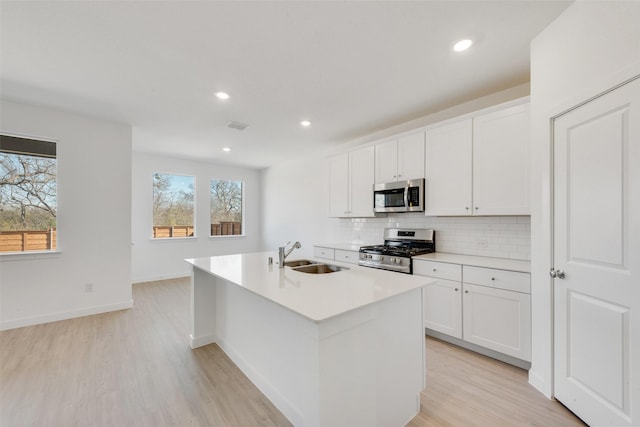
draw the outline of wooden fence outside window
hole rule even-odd
[[[55,250],[56,246],[57,232],[55,228],[45,230],[30,230],[4,231],[0,232],[0,252],[15,252],[36,251]]]
[[[191,225],[181,225],[179,226],[153,226],[153,237],[156,238],[194,237],[194,227]],[[211,224],[211,236],[236,235],[242,235],[242,222],[221,222],[216,224]]]

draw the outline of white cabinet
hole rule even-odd
[[[512,106],[428,129],[426,133],[425,154],[426,201],[425,215],[530,215],[529,200],[529,103]]]
[[[413,274],[433,277],[441,279],[425,287],[423,292],[424,300],[424,319],[425,327],[457,338],[462,338],[462,283],[462,266],[457,264],[420,260],[414,260]]]
[[[367,147],[330,158],[330,217],[374,217],[373,203],[374,159],[374,146]]]
[[[531,361],[531,340],[530,275],[526,273],[424,260],[414,260],[414,274],[435,277],[441,280],[424,287],[424,305],[425,327],[472,344],[525,361]]]
[[[322,258],[332,260],[334,260],[335,253],[335,249],[333,248],[314,246],[314,257],[318,258]]]
[[[334,260],[353,264],[358,264],[359,256],[359,252],[339,249],[335,249],[335,255]]]
[[[439,279],[438,281],[425,287],[423,293],[424,297],[425,327],[458,338],[462,338],[462,316],[461,283],[457,281]]]
[[[470,215],[472,211],[472,119],[467,119],[462,121],[427,130],[426,134],[425,163],[425,215]]]
[[[530,215],[529,194],[529,142],[530,138],[529,125],[529,104],[526,103],[473,118],[473,204],[474,214],[487,215]]]
[[[425,136],[424,131],[404,135],[392,140],[375,145],[375,184],[424,178],[424,140]]]
[[[463,340],[527,361],[531,361],[531,346],[530,295],[522,293],[472,284],[463,283]]]
[[[350,250],[340,249],[330,247],[322,246],[314,246],[314,257],[343,262],[354,264],[358,264],[359,256],[359,252],[354,250]]]

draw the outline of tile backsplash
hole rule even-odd
[[[364,245],[375,244],[382,244],[384,228],[432,228],[436,230],[436,251],[469,255],[486,256],[521,260],[530,260],[530,216],[472,217],[426,217],[420,213],[404,213],[376,218],[352,218],[336,219],[338,227],[332,227],[332,232],[336,234],[331,237],[331,241]]]

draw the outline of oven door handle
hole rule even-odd
[[[404,193],[404,206],[405,208],[409,208],[409,191],[410,187],[409,186],[405,186]]]

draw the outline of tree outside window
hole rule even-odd
[[[243,235],[243,230],[242,218],[243,214],[243,183],[240,181],[216,180],[211,180],[210,185],[210,210],[211,236],[234,235]]]
[[[195,192],[194,177],[168,174],[153,173],[153,238],[161,238],[194,237],[194,208]]]
[[[4,135],[0,135],[0,252],[11,252],[55,250],[57,237],[56,224],[57,210],[56,193],[57,189],[56,174],[56,143]]]

